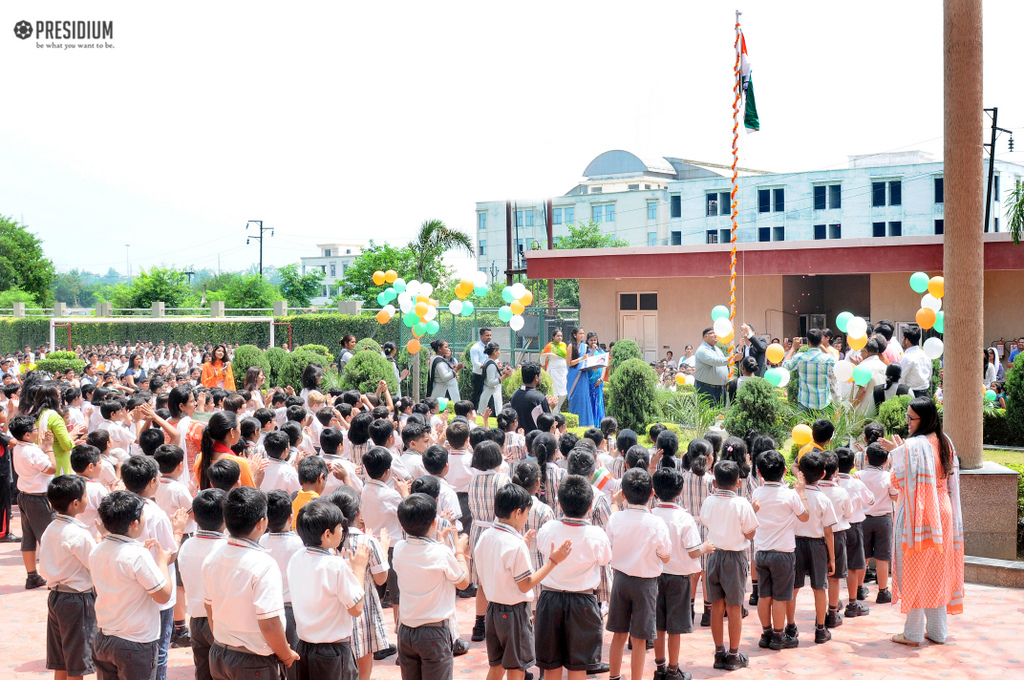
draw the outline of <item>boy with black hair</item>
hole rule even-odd
[[[431,431],[428,425],[409,421],[401,432],[404,451],[401,456],[401,461],[413,480],[428,474],[423,464],[422,454],[430,444]]]
[[[826,616],[826,627],[833,628],[842,625],[843,620],[838,608],[840,593],[840,581],[848,578],[847,535],[851,525],[849,519],[852,514],[852,502],[848,493],[840,487],[835,477],[838,471],[838,458],[832,450],[821,453],[824,466],[824,474],[818,485],[820,489],[832,502],[837,521],[833,528],[833,539],[835,559],[835,566],[828,579],[828,612]],[[855,616],[869,613],[867,608],[857,604],[855,599],[849,603],[854,605]]]
[[[883,469],[889,458],[888,452],[878,443],[871,443],[866,450],[867,467],[860,472],[860,479],[872,494],[873,501],[865,510],[865,519],[862,526],[865,559],[875,558],[878,589],[876,603],[890,603],[892,596],[888,587],[889,567],[892,557],[893,523],[892,517],[893,502],[897,497],[897,493],[891,482],[891,474]]]
[[[594,488],[595,496],[590,512],[587,517],[592,525],[602,529],[606,527],[611,514],[611,504],[609,498],[594,482],[596,466],[594,455],[585,448],[575,448],[567,457],[566,470],[568,474],[581,476],[590,481]],[[599,592],[598,601],[605,601]]]
[[[399,481],[395,482],[395,490],[386,485],[393,473],[392,453],[385,448],[376,446],[363,455],[363,467],[369,479],[361,494],[361,512],[367,533],[378,535],[382,529],[387,529],[389,536],[400,536],[402,527],[398,520],[398,508],[403,498],[409,496],[409,486],[407,482]],[[401,596],[396,572],[392,570],[389,576],[386,588],[378,588],[383,600],[386,593],[390,594],[390,599],[396,624],[397,626],[399,605]],[[394,547],[389,550],[388,560],[392,562]]]
[[[298,462],[298,480],[302,489],[296,493],[292,505],[293,516],[297,516],[300,509],[307,503],[321,496],[325,490],[329,471],[326,463],[320,456],[308,456]]]
[[[141,542],[144,533],[143,514],[147,501],[135,493],[120,490],[110,493],[102,502],[98,511],[104,528],[108,533],[90,553],[89,569],[96,592],[95,608],[97,631],[93,638],[93,659],[100,678],[156,678],[160,643],[162,637],[160,609],[172,600],[174,593],[174,582],[169,571],[172,554],[156,544],[151,552]]]
[[[656,639],[656,606],[658,579],[662,572],[662,567],[671,557],[671,547],[668,529],[663,521],[649,512],[648,505],[653,495],[652,482],[645,466],[628,470],[622,477],[621,490],[627,504],[624,510],[613,514],[609,521],[606,531],[612,547],[611,565],[614,575],[606,627],[613,635],[610,650],[610,680],[619,680],[624,646],[628,637],[632,643],[631,666],[631,678],[642,678],[648,640]]]
[[[680,462],[677,458],[677,454],[679,447],[679,442],[678,437],[675,432],[665,429],[656,436],[655,443],[655,454],[651,457],[652,465],[659,467],[666,467],[670,466],[674,469],[678,470],[680,466]]]
[[[263,446],[267,455],[268,463],[263,479],[260,484],[260,489],[267,493],[278,488],[289,494],[297,493],[301,488],[296,469],[286,458],[290,442],[288,434],[282,431],[271,431],[264,436]]]
[[[151,428],[142,431],[139,435],[138,440],[138,444],[142,454],[149,456],[153,456],[157,448],[166,443],[166,439],[162,430],[158,428]]]
[[[811,427],[812,433],[812,441],[803,446],[798,453],[797,462],[807,453],[811,451],[823,452],[834,435],[835,429],[834,425],[829,419],[816,419]]]
[[[638,444],[638,439],[636,433],[632,430],[627,428],[619,431],[616,440],[615,449],[616,453],[607,467],[616,480],[620,480],[626,469],[625,462],[625,458],[626,454],[630,448]]]
[[[341,509],[326,500],[314,500],[304,506],[297,516],[297,531],[305,548],[297,552],[287,565],[286,573],[294,588],[293,600],[299,641],[296,650],[298,654],[297,675],[302,679],[337,678],[341,680],[357,680],[358,672],[350,641],[353,630],[353,618],[361,615],[364,605],[363,584],[355,574],[364,574],[368,559],[368,545],[362,542],[349,560],[330,552],[339,549],[345,539],[347,523]]]
[[[158,486],[154,500],[168,517],[173,517],[178,511],[183,509],[187,515],[192,513],[192,495],[181,479],[184,469],[184,452],[179,446],[164,444],[156,449],[153,456],[157,463],[160,471]],[[175,563],[177,591],[171,644],[174,648],[190,646],[188,629],[185,623],[186,608],[185,595],[180,571]],[[181,540],[182,544],[196,532],[196,522],[190,516],[183,527]]]
[[[229,458],[223,458],[213,463],[212,463],[207,472],[212,488],[217,488],[227,492],[240,486],[241,473],[241,469],[237,462]]]
[[[794,621],[796,596],[809,575],[815,603],[815,644],[822,644],[831,640],[831,634],[825,625],[828,601],[828,588],[827,577],[835,570],[835,556],[833,538],[833,528],[837,522],[836,513],[830,500],[817,485],[824,475],[824,461],[820,452],[810,451],[799,460],[798,468],[806,483],[805,492],[809,514],[808,521],[796,525],[795,571],[794,598],[787,606],[787,620]]]
[[[583,438],[590,440],[594,445],[596,450],[601,450],[601,449],[605,442],[604,436],[600,429],[591,427],[584,431]]]
[[[691,515],[678,504],[683,488],[683,476],[675,469],[663,467],[655,471],[652,479],[654,491],[658,501],[651,513],[665,522],[668,529],[671,549],[670,559],[663,566],[658,582],[656,621],[655,661],[656,665],[655,680],[689,680],[692,675],[679,669],[679,654],[681,634],[692,632],[691,593],[691,577],[701,571],[701,556],[712,552],[716,546],[702,539],[699,528]],[[666,661],[666,638],[668,655]]]
[[[784,483],[786,463],[780,452],[772,450],[761,453],[757,458],[756,468],[763,484],[754,491],[753,498],[758,504],[756,513],[759,524],[755,538],[755,561],[758,574],[758,615],[763,629],[758,647],[776,650],[794,648],[799,645],[795,621],[790,617],[784,629],[790,602],[794,599],[794,585],[796,561],[795,552],[796,547],[795,528],[797,522],[805,522],[810,518],[803,478],[800,474],[793,490]]]
[[[556,548],[552,545],[546,563],[534,573],[527,543],[522,534],[532,505],[532,497],[526,489],[514,484],[508,484],[496,490],[494,505],[496,520],[493,526],[482,533],[475,548],[474,558],[479,564],[477,571],[487,602],[485,624],[489,669],[488,680],[499,680],[506,671],[510,680],[520,680],[525,677],[525,672],[535,661],[533,628],[530,605],[533,598],[532,590],[571,552],[571,541],[566,539]]]
[[[539,414],[536,418],[536,430],[543,432],[554,433],[556,426],[556,418],[555,414],[548,413],[544,412]]]
[[[299,453],[298,446],[302,438],[302,428],[300,424],[294,421],[287,421],[279,427],[279,431],[287,435],[289,442],[289,449],[287,455],[281,457],[285,460],[293,464],[298,458]]]
[[[94,447],[99,451],[101,460],[101,469],[97,480],[110,492],[119,478],[120,461],[110,452],[111,448],[109,433],[104,430],[97,430],[86,434],[86,444]]]
[[[448,621],[455,612],[455,590],[467,588],[470,580],[466,560],[469,538],[462,534],[457,541],[457,551],[453,554],[448,547],[429,538],[436,533],[437,503],[425,494],[411,494],[399,503],[397,514],[400,525],[408,537],[394,546],[391,559],[392,568],[405,595],[401,623],[397,626],[398,658],[403,678],[451,678],[453,671],[452,641],[454,632],[448,629]]]
[[[98,448],[85,444],[75,445],[69,456],[72,470],[85,479],[86,489],[86,507],[81,513],[77,515],[76,519],[87,527],[91,534],[95,536],[99,532],[97,523],[99,516],[98,511],[99,505],[109,492],[105,486],[97,480],[102,471],[102,462]]]
[[[286,639],[282,577],[275,560],[256,542],[268,527],[266,494],[252,487],[238,487],[228,494],[223,507],[225,524],[230,537],[225,545],[208,557],[203,567],[203,578],[207,616],[216,641],[209,654],[211,672],[214,677],[231,680],[255,677],[257,672],[263,677],[279,680],[279,664],[289,667],[299,658]]]
[[[223,504],[227,495],[222,489],[211,488],[198,492],[192,502],[194,519],[198,527],[193,538],[182,543],[177,559],[178,567],[185,590],[186,608],[189,618],[190,645],[193,652],[196,680],[212,680],[209,665],[209,653],[214,641],[204,603],[205,597],[202,566],[206,558],[225,544],[224,531]]]
[[[292,557],[303,550],[303,541],[293,529],[293,509],[291,497],[283,490],[275,489],[267,492],[267,509],[268,531],[260,537],[258,543],[265,549],[278,565],[282,576],[282,594],[285,612],[286,638],[293,649],[297,649],[298,637],[293,611],[290,583],[288,576],[288,564]],[[292,666],[287,674],[290,679],[296,677],[296,667]]]
[[[47,490],[47,498],[57,514],[41,535],[39,553],[39,569],[49,588],[47,625],[46,668],[54,671],[55,680],[78,678],[96,672],[92,656],[92,639],[96,632],[95,597],[89,566],[89,556],[96,545],[92,530],[78,519],[88,506],[85,478],[77,475],[61,475],[52,479]]]
[[[475,422],[476,418],[476,411],[474,403],[472,401],[463,399],[454,403],[454,412],[456,417],[462,417],[471,422]]]
[[[253,413],[252,417],[259,421],[260,425],[260,434],[257,443],[262,445],[265,434],[277,428],[274,411],[269,408],[258,408]]]
[[[863,585],[866,568],[863,539],[862,525],[866,517],[865,511],[874,501],[874,496],[864,483],[859,479],[851,476],[855,458],[853,451],[846,446],[835,449],[838,468],[837,480],[840,487],[847,491],[851,500],[850,528],[846,534],[848,574],[847,584],[849,599],[844,616],[851,617],[866,615],[869,611],[857,601],[866,599],[867,593]]]
[[[279,428],[287,421],[286,410],[286,403],[288,396],[285,392],[278,390],[271,395],[271,404],[270,409],[274,414],[274,423]]]
[[[726,460],[718,463],[714,471],[714,493],[705,499],[700,509],[700,520],[708,529],[708,541],[715,546],[707,561],[705,583],[712,606],[711,621],[712,634],[715,646],[714,669],[737,670],[748,665],[748,656],[738,650],[742,632],[742,607],[749,567],[747,552],[749,540],[754,537],[758,524],[753,505],[737,492],[741,484],[739,464]],[[729,621],[729,647],[727,652],[725,645],[724,620],[727,614]]]
[[[320,434],[321,455],[330,472],[326,479],[324,495],[343,485],[349,485],[357,491],[361,492],[363,485],[357,474],[355,466],[348,460],[339,455],[344,443],[344,436],[341,430],[331,427],[326,427]]]
[[[668,428],[662,423],[654,423],[648,430],[648,437],[654,445],[650,450],[651,459],[653,460],[658,448],[657,445],[657,440],[660,434]]]
[[[449,447],[448,470],[445,477],[457,494],[461,510],[461,516],[460,521],[463,532],[468,533],[472,524],[472,515],[469,507],[468,488],[473,475],[471,466],[472,452],[468,445],[470,430],[470,424],[456,420],[448,425],[446,431],[446,443]],[[476,595],[466,595],[471,598]],[[475,594],[475,587],[471,589]]]
[[[27,574],[25,589],[35,589],[47,583],[36,571],[36,551],[38,542],[47,527],[53,519],[54,513],[46,496],[48,486],[56,470],[52,434],[44,435],[41,447],[36,445],[36,420],[29,416],[16,416],[8,425],[10,434],[14,437],[13,460],[17,481],[18,494],[17,501],[20,512],[22,528],[21,551]]]
[[[131,416],[126,410],[126,402],[120,398],[104,400],[100,405],[102,420],[98,425],[96,429],[108,431],[112,448],[122,450],[127,454],[131,446],[137,440],[135,436],[121,421],[127,421],[131,424]]]
[[[452,522],[458,532],[463,532],[463,525],[461,521],[462,510],[459,501],[458,495],[446,479],[449,468],[449,455],[447,450],[442,446],[436,444],[426,448],[422,456],[423,465],[428,475],[435,477],[438,481],[440,487],[437,501],[439,514],[451,513]]]
[[[406,482],[410,481],[410,474],[402,462],[400,447],[396,446],[395,429],[393,421],[387,418],[378,418],[369,425],[369,434],[374,446],[386,448],[392,455],[392,474],[387,483],[388,487],[395,488],[395,482],[401,480]]]

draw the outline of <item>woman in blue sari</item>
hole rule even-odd
[[[598,428],[605,415],[603,397],[603,388],[605,372],[603,368],[597,368],[587,372],[589,380],[589,388],[593,417],[593,426]],[[599,346],[597,332],[589,332],[586,337],[588,354],[594,356],[607,353]]]
[[[591,396],[589,377],[590,371],[581,371],[579,364],[588,357],[584,330],[575,327],[570,334],[567,377],[568,399],[567,411],[579,415],[579,426],[596,426],[593,421],[594,411]]]

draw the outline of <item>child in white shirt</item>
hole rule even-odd
[[[866,569],[862,525],[866,518],[865,510],[874,502],[874,496],[861,480],[851,476],[855,455],[851,449],[844,447],[835,449],[838,467],[837,481],[842,488],[846,490],[851,499],[852,513],[849,519],[851,526],[847,531],[848,589],[849,601],[845,613],[846,617],[866,615],[868,611],[857,601],[866,599],[867,593],[863,586]]]
[[[800,458],[798,469],[803,476],[806,484],[805,491],[809,513],[808,521],[800,524],[796,528],[796,569],[794,599],[788,606],[795,613],[796,595],[809,575],[815,603],[815,644],[822,644],[831,640],[831,634],[825,625],[828,597],[827,576],[835,569],[835,555],[833,539],[833,528],[838,521],[831,500],[819,488],[818,483],[824,475],[824,461],[819,451],[810,451]],[[787,610],[787,618],[792,621],[792,617]]]
[[[299,640],[293,610],[290,582],[287,569],[292,557],[303,550],[303,542],[293,528],[293,504],[288,494],[278,488],[267,493],[267,506],[268,532],[259,538],[259,545],[265,548],[280,568],[282,577],[282,594],[284,602],[286,633],[286,638],[290,646],[295,650]],[[294,677],[294,666],[289,673],[289,677]]]
[[[54,436],[48,430],[42,439],[42,446],[36,445],[37,431],[35,419],[29,416],[17,416],[8,424],[9,431],[16,441],[13,448],[13,465],[17,476],[18,504],[21,515],[22,532],[21,551],[27,574],[26,590],[44,586],[46,581],[36,572],[36,551],[39,539],[55,515],[46,496],[47,489],[56,469],[56,463],[52,448]]]
[[[95,537],[99,534],[98,520],[99,516],[98,510],[101,502],[109,493],[106,487],[97,480],[103,469],[99,451],[96,447],[86,444],[74,446],[70,454],[70,462],[72,470],[77,474],[85,478],[86,488],[86,506],[76,518],[84,524]]]

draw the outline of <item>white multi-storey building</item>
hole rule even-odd
[[[320,256],[301,257],[301,272],[304,276],[309,270],[320,269],[326,275],[321,284],[321,295],[312,299],[311,303],[318,306],[328,304],[331,297],[340,294],[340,285],[346,270],[361,253],[365,243],[333,243],[316,245],[320,250]]]

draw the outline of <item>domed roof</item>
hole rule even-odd
[[[591,178],[603,176],[639,174],[649,173],[661,175],[676,176],[676,170],[669,161],[661,157],[643,158],[626,150],[610,150],[602,153],[591,161],[583,173],[584,177]]]

